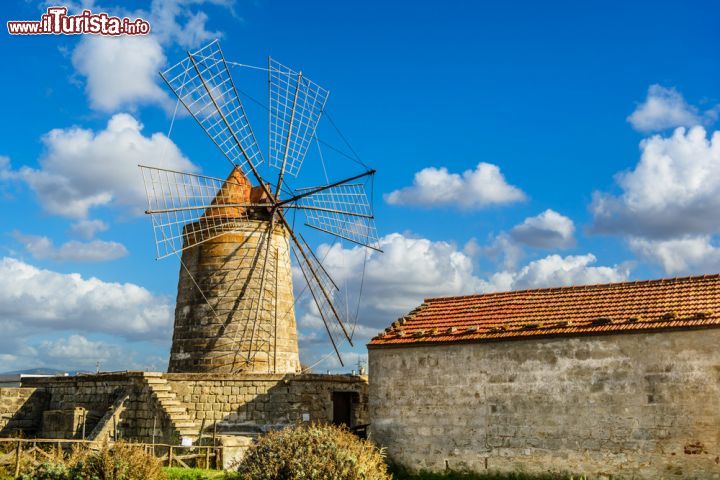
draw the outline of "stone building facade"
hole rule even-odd
[[[371,438],[387,449],[390,459],[411,469],[457,469],[542,472],[555,471],[634,478],[708,478],[720,474],[720,276],[655,281],[431,299],[373,339],[369,345]]]

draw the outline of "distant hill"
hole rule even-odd
[[[44,368],[36,368],[4,372],[0,373],[0,375],[15,375],[19,374],[42,375],[61,375],[67,373],[70,375],[74,375],[78,372],[74,371],[53,369],[51,368]]]

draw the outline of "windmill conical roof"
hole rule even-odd
[[[227,178],[211,203],[212,206],[207,208],[203,216],[205,218],[239,218],[245,215],[246,208],[236,205],[241,204],[249,203],[252,186],[251,182],[239,168],[235,167]],[[221,205],[233,205],[235,206],[217,207]]]

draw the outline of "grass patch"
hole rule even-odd
[[[439,473],[423,472],[415,474],[394,475],[395,480],[585,480],[585,477],[577,476],[553,474],[537,474],[515,473],[486,473],[456,472]]]
[[[211,470],[192,468],[192,469],[176,467],[168,468],[163,468],[167,476],[168,480],[221,480],[226,478],[225,472],[221,470]]]
[[[487,473],[459,472],[450,471],[440,473],[423,471],[416,473],[409,473],[403,469],[391,468],[394,480],[586,480],[587,477],[567,474],[549,474],[509,473],[491,472]]]
[[[422,471],[418,473],[411,473],[395,468],[391,468],[393,480],[587,480],[587,477],[567,474],[539,474],[517,473],[502,473],[494,472],[489,473],[455,472],[451,471],[439,473]],[[231,480],[236,478],[235,472],[225,472],[221,470],[190,469],[173,467],[163,469],[167,475],[168,480]]]

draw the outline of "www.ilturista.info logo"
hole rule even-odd
[[[133,19],[110,16],[106,13],[93,13],[87,9],[78,15],[67,15],[68,7],[60,6],[54,6],[48,8],[39,21],[7,21],[8,32],[13,35],[43,35],[52,34],[57,35],[62,34],[67,35],[90,34],[114,36],[123,35],[146,35],[151,31],[149,22],[141,18]]]

